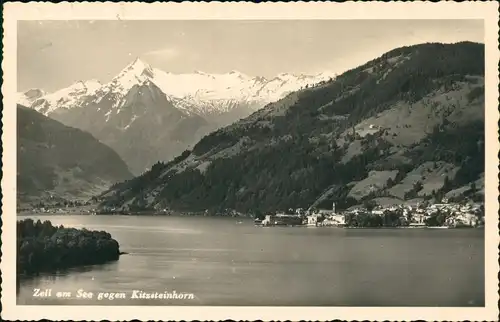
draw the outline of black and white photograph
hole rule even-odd
[[[12,67],[4,76],[2,214],[2,272],[5,267],[5,240],[11,238],[8,283],[16,286],[9,295],[10,313],[36,307],[66,311],[68,318],[87,317],[89,306],[109,309],[181,307],[186,312],[206,307],[246,308],[255,317],[272,309],[302,307],[313,316],[316,309],[339,308],[355,312],[357,308],[411,308],[416,311],[428,308],[470,309],[482,316],[498,316],[498,135],[498,39],[487,41],[488,35],[498,36],[498,26],[478,14],[498,10],[498,4],[471,6],[470,16],[449,13],[440,19],[417,13],[414,19],[353,14],[353,19],[301,17],[297,6],[297,18],[268,15],[220,20],[208,3],[206,18],[188,16],[140,16],[155,7],[105,4],[81,4],[87,11],[79,15],[78,7],[51,5],[45,18],[34,6],[30,12],[28,3],[12,11],[14,33],[4,35],[5,57],[1,68]],[[449,7],[464,13],[467,2]]]

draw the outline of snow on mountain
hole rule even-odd
[[[113,108],[119,107],[125,103],[123,100],[132,87],[136,85],[140,86],[153,79],[154,77],[154,71],[150,66],[139,59],[137,59],[128,65],[115,77],[108,83],[102,86],[97,92],[97,104],[105,95],[111,95],[114,100]]]
[[[335,73],[327,72],[314,75],[298,75],[283,73],[268,81],[258,90],[255,96],[261,98],[268,103],[277,101],[291,92],[296,91],[307,86],[330,80],[335,77]]]
[[[158,69],[154,69],[154,77],[153,81],[166,93],[183,100],[180,104],[186,106],[191,105],[195,109],[204,111],[205,113],[216,112],[227,112],[228,106],[233,106],[235,102],[263,106],[268,103],[278,100],[290,92],[298,90],[302,87],[330,79],[335,75],[332,73],[327,73],[316,75],[303,75],[281,74],[270,80],[263,77],[252,77],[237,71],[221,74],[208,74],[200,72],[196,72],[192,74],[178,74],[166,73]]]
[[[178,74],[166,73],[155,68],[154,82],[156,82],[161,89],[175,97],[182,98],[194,98],[200,101],[204,101],[224,99],[231,99],[244,100],[252,94],[251,89],[253,85],[252,78],[241,73],[234,72],[223,74],[208,74],[197,72],[190,74]]]
[[[242,104],[256,110],[271,102],[279,100],[287,94],[300,88],[332,78],[335,74],[327,72],[315,75],[297,75],[282,73],[271,79],[249,76],[235,70],[221,74],[209,74],[199,71],[183,74],[174,74],[157,69],[137,58],[123,69],[120,73],[109,82],[103,85],[97,81],[77,82],[69,87],[50,94],[42,94],[30,101],[24,93],[20,94],[18,103],[29,106],[42,113],[47,115],[61,108],[66,109],[85,106],[98,103],[105,98],[113,102],[112,107],[118,113],[121,107],[126,104],[125,99],[128,92],[135,85],[141,86],[147,82],[150,82],[162,90],[169,101],[173,102],[176,107],[188,114],[193,114],[209,115],[226,113]]]
[[[107,83],[102,84],[94,80],[85,82],[79,81],[68,87],[49,94],[34,90],[19,94],[19,102],[68,126],[80,129],[90,133],[96,138],[116,151],[134,174],[139,174],[160,160],[167,161],[193,146],[205,135],[229,124],[246,117],[271,102],[278,100],[288,93],[310,84],[316,83],[329,79],[328,75],[303,75],[281,74],[271,78],[249,76],[237,71],[215,74],[210,74],[199,71],[183,74],[173,74],[152,67],[139,59],[135,59]]]
[[[64,88],[53,93],[41,95],[36,99],[31,102],[28,106],[45,115],[47,115],[59,109],[70,109],[82,106],[82,98],[93,95],[102,85],[98,80],[90,80],[88,81],[79,81],[66,88]],[[20,101],[19,104],[23,104]]]
[[[17,103],[23,106],[27,107],[31,106],[34,101],[47,94],[43,90],[39,89],[31,89],[25,92],[17,93],[18,97],[17,99]]]

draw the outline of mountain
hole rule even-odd
[[[79,81],[66,88],[57,91],[49,94],[39,90],[30,90],[24,93],[18,93],[19,101],[28,102],[28,105],[47,116],[59,109],[65,109],[84,106],[92,103],[92,99],[97,101],[103,96],[111,93],[116,101],[116,108],[120,108],[121,101],[130,89],[135,85],[139,85],[147,80],[154,84],[180,109],[188,113],[203,115],[221,114],[229,111],[240,104],[245,103],[254,111],[266,104],[277,100],[294,91],[306,86],[326,81],[334,77],[334,73],[326,72],[313,75],[297,75],[282,73],[271,79],[263,77],[252,77],[234,70],[224,74],[210,74],[199,71],[189,74],[175,74],[163,71],[153,67],[138,58],[128,65],[115,77],[108,83],[103,85],[98,80]],[[32,91],[41,91],[40,95],[34,96]],[[89,100],[89,96],[96,96]]]
[[[228,208],[243,212],[260,212],[302,207],[330,207],[334,201],[339,209],[370,202],[385,204],[403,203],[413,199],[438,201],[444,197],[482,199],[484,192],[484,44],[464,42],[453,44],[430,43],[395,49],[326,83],[297,91],[237,122],[203,137],[191,151],[186,151],[170,162],[155,164],[151,170],[138,177],[115,185],[101,196],[102,206],[129,210],[168,208],[176,210],[221,212]]]
[[[159,160],[169,160],[195,144],[203,136],[217,129],[249,115],[265,105],[282,97],[288,93],[314,83],[329,80],[333,73],[324,73],[312,76],[281,74],[270,80],[263,77],[251,77],[235,71],[223,74],[209,74],[197,71],[191,74],[172,74],[154,68],[137,58],[108,83],[102,84],[95,80],[84,82],[80,81],[68,87],[49,94],[35,95],[29,92],[19,94],[19,102],[28,103],[30,107],[69,126],[75,127],[89,132],[101,141],[116,150],[125,161],[133,173],[140,174]]]
[[[19,104],[23,106],[31,106],[33,102],[47,94],[42,90],[40,89],[31,89],[25,92],[16,94],[18,95],[17,101],[18,103]]]
[[[53,113],[60,113],[74,108],[81,107],[85,99],[94,94],[102,85],[99,81],[93,80],[88,81],[79,81],[66,88],[56,91],[57,92],[42,95],[33,100],[29,106],[35,110],[45,115],[49,115]],[[26,92],[22,94],[26,96]]]
[[[303,75],[281,74],[269,80],[263,77],[251,77],[237,71],[233,71],[223,74],[208,74],[198,71],[193,74],[176,75],[155,70],[154,80],[163,91],[174,97],[181,98],[178,102],[178,107],[193,113],[203,115],[220,114],[228,112],[243,104],[252,112],[262,107],[268,103],[276,101],[291,92],[306,86],[328,80],[333,77],[334,73],[323,73],[315,75]]]
[[[20,202],[40,201],[52,198],[77,199],[88,198],[105,190],[113,183],[127,179],[132,176],[126,165],[113,150],[96,140],[93,136],[80,130],[68,127],[31,109],[17,105],[17,128],[18,132],[17,145],[17,184],[18,198]]]
[[[83,129],[91,133],[98,139],[115,150],[128,165],[133,173],[141,173],[148,167],[158,160],[163,160],[180,153],[197,139],[210,130],[208,122],[203,118],[197,115],[190,115],[176,108],[164,93],[154,84],[146,80],[139,85],[135,84],[122,96],[120,92],[116,91],[116,87],[101,88],[98,93],[98,99],[79,109],[74,109],[67,113],[50,115],[55,119],[69,125]],[[202,134],[196,134],[206,128]]]

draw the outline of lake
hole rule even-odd
[[[120,250],[129,253],[120,257],[119,261],[107,264],[84,267],[20,280],[17,297],[18,304],[166,305],[197,305],[310,306],[484,306],[484,229],[362,229],[283,227],[255,227],[249,219],[227,218],[156,216],[127,216],[37,215],[29,218],[51,221],[55,225],[108,231],[120,244]],[[133,290],[147,292],[190,293],[194,298],[184,299],[157,299],[131,298]],[[127,299],[96,299],[99,292],[122,292],[127,294]],[[47,298],[33,297],[33,289],[52,289],[52,296]],[[92,299],[77,298],[77,290],[95,293]],[[69,297],[57,298],[54,292],[72,292]],[[29,216],[17,216],[20,220]]]

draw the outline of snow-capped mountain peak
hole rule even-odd
[[[143,82],[145,79],[154,77],[154,71],[152,67],[138,58],[136,58],[133,62],[128,65],[115,77],[114,77],[110,83],[114,83],[116,84],[121,83],[124,85],[130,83]]]
[[[202,137],[210,132],[246,117],[269,103],[280,99],[289,93],[326,79],[326,76],[310,75],[296,75],[283,73],[274,77],[250,76],[236,70],[228,70],[218,73],[209,73],[198,71],[181,74],[166,72],[152,66],[140,59],[135,59],[118,72],[115,76],[103,84],[95,80],[84,81],[80,80],[67,87],[48,94],[36,89],[19,94],[19,101],[31,108],[69,126],[79,128],[90,133],[102,142],[115,149],[135,173],[139,174],[159,160],[166,160],[177,155],[197,142]]]
[[[228,73],[226,74],[232,75],[237,77],[248,78],[250,77],[236,70],[232,70]]]
[[[47,94],[46,93],[46,92],[40,89],[36,88],[32,88],[24,92],[18,93],[17,96],[18,96],[17,101],[18,104],[28,107],[32,105],[33,102]]]
[[[97,80],[94,79],[86,81],[79,80],[69,87],[66,89],[72,89],[75,91],[85,91],[86,94],[89,95],[91,94],[101,87],[103,85]],[[73,94],[73,95],[78,94],[71,91],[70,95]]]
[[[101,87],[97,92],[98,97],[95,103],[99,103],[105,95],[110,95],[111,100],[114,100],[113,107],[118,109],[124,102],[121,100],[126,96],[130,89],[136,85],[141,86],[152,80],[155,74],[154,70],[151,66],[140,59],[138,57],[124,68],[109,82]]]
[[[151,66],[143,61],[139,58],[137,57],[122,70],[123,71],[138,71],[140,72],[146,69],[152,70]]]
[[[279,78],[287,78],[295,76],[295,75],[287,73],[281,73],[276,76]]]
[[[138,58],[136,58],[136,59],[121,71],[120,75],[127,74],[132,74],[137,76],[144,75],[149,77],[153,77],[154,72],[152,67]]]
[[[82,81],[80,80],[65,88],[59,90],[55,92],[39,96],[39,97],[31,102],[30,106],[40,113],[47,115],[59,109],[70,109],[82,106],[82,97],[87,97],[95,94],[96,92],[102,85],[99,81],[95,80]]]

